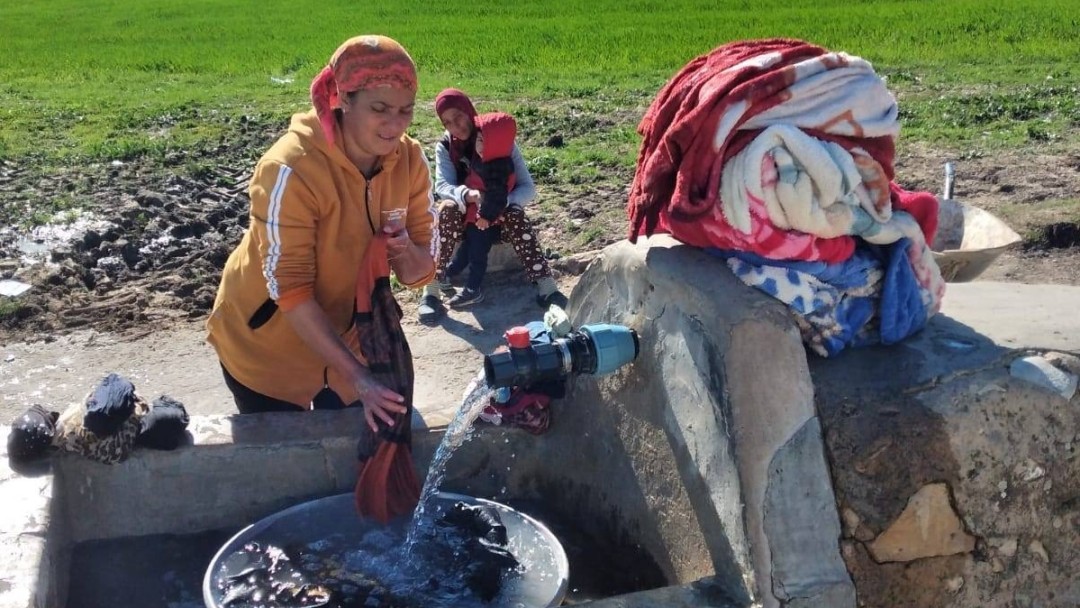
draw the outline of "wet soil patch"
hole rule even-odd
[[[1037,230],[1034,236],[1025,240],[1024,249],[1029,250],[1066,249],[1080,246],[1080,223],[1070,222],[1059,222],[1044,226]]]

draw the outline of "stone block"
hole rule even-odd
[[[798,332],[782,305],[741,284],[719,260],[665,237],[613,244],[592,262],[575,287],[569,312],[576,327],[589,321],[624,324],[638,331],[641,353],[633,364],[604,377],[577,377],[567,397],[553,405],[553,427],[541,437],[508,441],[514,430],[486,430],[483,445],[467,444],[451,459],[448,483],[469,491],[556,500],[555,506],[584,525],[607,526],[651,555],[670,583],[678,586],[709,578],[738,605],[756,601],[769,607],[796,600],[803,606],[854,607],[854,591],[839,552],[839,523],[813,407],[813,390]],[[671,590],[634,605],[724,605],[704,603],[666,604],[656,599],[679,593]]]

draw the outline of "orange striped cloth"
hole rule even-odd
[[[378,35],[363,35],[346,40],[332,55],[328,64],[313,80],[310,91],[312,102],[328,141],[334,143],[335,120],[333,111],[339,107],[342,95],[358,90],[387,87],[417,91],[417,77],[415,64],[403,46],[389,37]]]

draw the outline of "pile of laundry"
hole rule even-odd
[[[62,413],[46,410],[42,405],[33,405],[12,423],[7,445],[9,459],[14,468],[40,460],[57,450],[77,454],[104,464],[113,464],[125,461],[137,446],[161,450],[173,450],[186,440],[189,417],[182,403],[164,394],[149,404],[138,394],[130,381],[116,374],[110,374],[99,382],[83,401],[74,404]]]
[[[742,281],[784,302],[794,313],[807,347],[825,357],[851,346],[895,343],[920,330],[939,309],[946,285],[929,250],[938,219],[938,200],[931,193],[906,191],[894,182],[895,141],[899,133],[897,102],[866,60],[796,40],[769,39],[728,43],[690,62],[663,87],[638,126],[643,139],[628,205],[630,240],[660,232],[719,256]]]

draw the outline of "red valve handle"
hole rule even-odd
[[[504,335],[510,347],[516,349],[527,348],[531,345],[530,333],[527,327],[519,326],[507,330]]]

